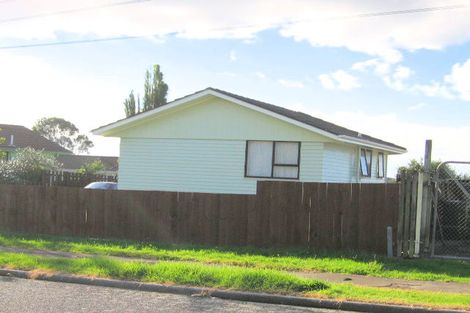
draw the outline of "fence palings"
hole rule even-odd
[[[217,245],[247,245],[267,247],[305,247],[321,249],[363,250],[386,254],[386,226],[392,226],[395,234],[405,223],[407,233],[410,233],[410,220],[398,222],[399,208],[410,210],[411,196],[405,203],[398,195],[399,184],[342,184],[258,181],[258,194],[252,195],[165,192],[161,191],[87,190],[80,188],[51,187],[47,186],[0,185],[0,229],[5,230],[59,235],[148,240],[166,243],[187,243]],[[410,242],[399,237],[399,244]]]

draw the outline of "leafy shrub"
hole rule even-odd
[[[0,181],[4,183],[38,183],[41,179],[43,171],[47,171],[60,169],[62,165],[58,162],[53,154],[31,148],[17,149],[14,156],[11,160],[0,162]]]

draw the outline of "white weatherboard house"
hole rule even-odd
[[[118,189],[222,193],[237,193],[256,194],[256,181],[262,179],[313,182],[385,183],[388,155],[406,153],[406,148],[369,136],[365,135],[305,114],[212,88],[208,88],[156,108],[93,130],[93,134],[121,138]]]

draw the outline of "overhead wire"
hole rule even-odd
[[[125,1],[115,2],[104,4],[86,7],[79,8],[67,9],[57,11],[40,13],[31,15],[15,17],[8,18],[4,19],[0,19],[0,24],[8,23],[27,20],[40,18],[45,17],[49,17],[59,15],[71,14],[76,13],[112,7],[122,6],[140,3],[152,1],[154,0],[127,0]],[[11,0],[5,0],[8,1],[13,1]]]
[[[374,12],[323,18],[318,20],[336,20],[360,18],[369,18],[374,17],[398,15],[422,13],[470,8],[470,2],[465,3],[443,6],[430,7],[411,9]],[[4,46],[0,46],[0,50],[28,48],[67,45],[113,41],[118,41],[138,39],[161,36],[163,34],[154,34],[152,35],[118,36],[112,37],[79,40],[61,41],[41,43],[23,44]],[[90,10],[113,6],[123,5],[127,4],[152,1],[153,0],[129,0],[125,1],[106,5],[77,9],[73,9],[61,11],[57,11],[54,13],[45,14],[26,17],[17,17],[16,20],[43,17],[53,15],[74,13],[79,11]],[[245,28],[262,27],[278,27],[287,24],[297,24],[297,23],[313,21],[313,18],[301,19],[294,20],[284,23],[280,23],[267,25],[255,24],[248,24],[206,29],[208,31],[224,31],[241,29]],[[6,20],[0,20],[1,23]],[[8,21],[13,21],[13,18]]]

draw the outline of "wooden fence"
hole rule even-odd
[[[146,240],[168,243],[187,243],[217,245],[245,245],[267,247],[303,247],[325,249],[355,249],[384,254],[386,250],[386,226],[392,226],[396,235],[398,215],[398,184],[335,184],[288,182],[259,182],[257,195],[212,194],[150,191],[130,191],[86,190],[79,188],[39,186],[0,185],[0,230],[59,235]]]
[[[31,173],[22,177],[4,177],[0,176],[0,184],[32,185],[56,186],[77,187],[83,187],[92,182],[100,181],[117,182],[117,175],[112,175],[79,173],[59,171],[42,171]]]
[[[85,174],[69,172],[59,171],[43,171],[41,179],[41,184],[48,186],[56,186],[79,187],[83,187],[87,185],[92,182],[100,181],[117,182],[117,176],[100,174]]]

